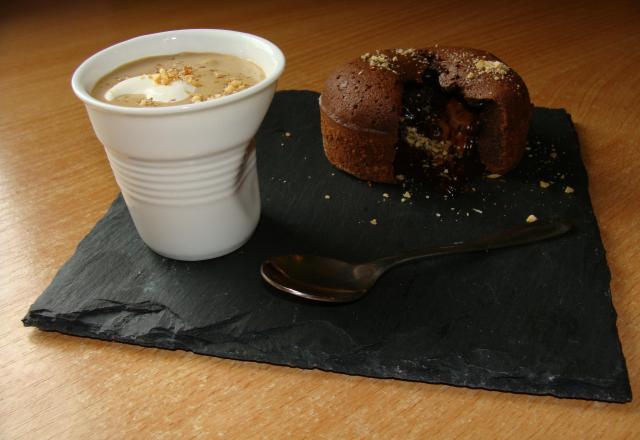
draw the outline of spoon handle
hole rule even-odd
[[[534,223],[522,225],[502,232],[473,241],[450,244],[409,252],[401,255],[382,258],[373,262],[382,273],[394,266],[430,257],[461,253],[482,251],[517,246],[544,240],[565,234],[573,228],[572,224],[566,220],[555,220],[551,221],[538,221]]]

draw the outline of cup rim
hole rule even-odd
[[[285,66],[285,57],[280,48],[270,41],[262,37],[248,33],[224,29],[202,29],[181,29],[143,35],[126,40],[107,47],[93,54],[79,65],[72,75],[71,86],[73,91],[79,99],[89,106],[113,113],[139,115],[151,115],[173,114],[199,111],[230,104],[256,94],[269,87],[281,76]],[[256,40],[265,44],[271,48],[275,57],[276,65],[272,72],[261,81],[254,85],[238,92],[209,101],[181,105],[157,107],[126,107],[104,102],[95,98],[80,84],[80,80],[90,66],[106,54],[116,49],[138,41],[183,33],[195,33],[193,32],[214,33],[223,33],[232,34],[238,37]]]

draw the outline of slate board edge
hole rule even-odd
[[[228,351],[219,351],[214,348],[210,351],[186,349],[180,342],[168,343],[156,341],[148,342],[138,339],[134,341],[115,335],[102,335],[98,332],[78,331],[79,322],[72,320],[51,319],[37,311],[31,311],[23,320],[24,325],[36,327],[40,330],[105,341],[155,348],[192,352],[198,354],[233,360],[244,361],[311,370],[318,370],[331,373],[346,374],[352,376],[358,376],[376,379],[391,379],[429,384],[453,386],[460,388],[479,389],[489,391],[495,391],[512,394],[518,394],[542,396],[550,396],[565,399],[593,400],[609,403],[626,403],[632,401],[630,392],[627,400],[616,399],[612,394],[602,391],[598,393],[584,394],[577,392],[573,394],[565,393],[554,393],[550,386],[545,390],[541,384],[537,384],[538,389],[519,382],[514,383],[520,389],[506,391],[506,390],[491,388],[491,382],[486,383],[485,386],[469,383],[463,385],[450,383],[445,381],[430,380],[406,373],[402,376],[391,374],[375,376],[369,375],[352,367],[350,371],[345,371],[338,368],[322,368],[314,364],[306,365],[295,363],[262,359],[254,353],[247,356],[236,354],[231,356]],[[75,330],[67,326],[75,326]],[[579,384],[584,387],[585,383]]]
[[[632,402],[633,397],[627,365],[627,361],[625,356],[617,326],[618,318],[618,314],[614,306],[611,288],[611,272],[607,258],[607,251],[602,240],[600,244],[603,252],[603,257],[606,263],[605,266],[608,276],[609,284],[608,296],[610,304],[610,309],[614,315],[613,324],[613,332],[616,336],[617,348],[620,354],[622,361],[622,374],[626,381],[626,388],[624,392],[626,395],[626,400],[617,402],[622,403]],[[568,120],[571,128],[571,134],[579,147],[577,153],[583,163],[582,146],[580,143],[576,126],[570,113],[565,108],[558,108],[554,110],[562,110],[565,116]],[[590,188],[591,184],[588,171],[585,165],[587,196],[589,208],[594,212],[593,216],[598,230],[598,233],[601,237],[601,228],[599,220],[595,213],[592,202]]]

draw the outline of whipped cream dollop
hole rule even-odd
[[[107,101],[111,101],[120,96],[125,95],[144,95],[146,99],[164,103],[181,101],[187,98],[197,90],[194,86],[181,79],[173,81],[166,85],[160,84],[147,74],[123,80],[116,84],[107,91],[104,96]]]

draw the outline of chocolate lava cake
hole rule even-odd
[[[423,49],[392,49],[367,53],[337,69],[326,81],[320,100],[322,134],[326,157],[336,167],[361,179],[394,184],[404,176],[430,181],[446,191],[461,187],[469,179],[484,172],[503,174],[514,168],[523,156],[532,109],[526,85],[518,74],[489,52],[464,48],[435,47]]]

